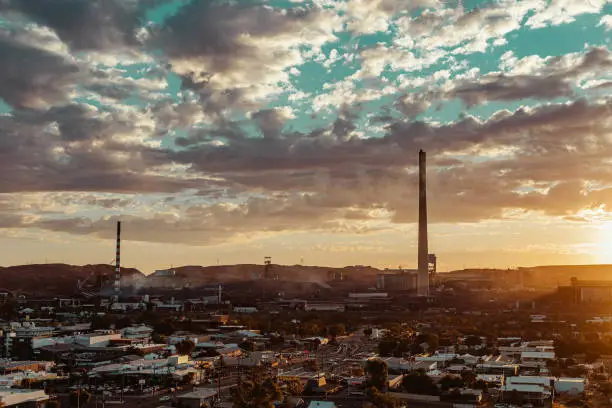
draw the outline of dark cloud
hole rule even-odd
[[[252,119],[256,122],[265,140],[266,139],[274,139],[280,137],[287,118],[283,115],[281,110],[277,109],[268,109],[257,112],[252,115]]]
[[[522,100],[530,98],[544,100],[562,97],[574,97],[574,82],[585,75],[593,75],[608,72],[612,69],[612,54],[607,48],[597,47],[590,50],[576,62],[568,66],[566,57],[559,57],[551,58],[542,69],[531,74],[517,75],[502,73],[494,73],[483,76],[475,80],[466,81],[457,85],[447,96],[447,98],[457,97],[464,101],[468,106],[478,105],[490,101],[509,101]]]
[[[89,110],[77,104],[60,108],[53,108],[41,113],[36,111],[20,112],[13,116],[0,116],[0,192],[53,191],[99,191],[132,193],[174,191],[203,186],[192,180],[169,177],[146,171],[168,163],[165,152],[140,145],[134,145],[116,140],[114,136],[137,131],[135,125],[125,118],[114,115],[104,118],[92,114]]]
[[[170,68],[182,78],[182,88],[197,92],[205,112],[222,118],[227,108],[238,108],[253,111],[259,108],[255,100],[262,96],[254,96],[263,89],[265,84],[275,84],[282,79],[284,69],[300,62],[299,54],[291,42],[296,38],[302,38],[306,44],[322,36],[330,36],[327,32],[332,29],[327,18],[330,14],[316,7],[295,7],[288,10],[275,9],[259,2],[232,2],[197,0],[183,7],[179,12],[168,19],[163,27],[151,39],[150,46],[164,50],[170,64]]]
[[[417,122],[395,123],[384,138],[347,140],[332,136],[332,128],[310,134],[289,134],[275,140],[236,138],[222,146],[202,145],[172,156],[176,160],[191,164],[200,171],[217,174],[234,183],[260,191],[306,191],[312,193],[311,204],[320,208],[328,206],[337,208],[382,206],[396,212],[396,221],[414,221],[415,213],[416,180],[413,173],[418,149],[423,147],[429,152],[433,168],[431,172],[432,216],[434,222],[474,221],[502,216],[505,209],[518,208],[543,211],[551,215],[575,211],[600,199],[594,195],[587,195],[581,200],[559,200],[560,187],[571,188],[575,196],[581,192],[573,182],[567,186],[557,183],[575,180],[589,180],[596,183],[607,183],[612,177],[606,165],[612,146],[606,135],[611,131],[607,118],[612,108],[611,104],[591,105],[583,101],[569,104],[519,110],[515,112],[501,112],[484,123],[468,116],[460,122],[438,126]],[[472,163],[473,155],[480,156],[484,159]]]
[[[6,32],[0,32],[0,87],[0,97],[14,107],[19,108],[38,108],[64,102],[68,99],[68,94],[74,85],[83,78],[81,70],[76,64],[59,55],[23,44]]]
[[[267,7],[241,3],[231,5],[217,1],[196,0],[168,20],[157,41],[163,46],[170,58],[207,57],[209,71],[194,72],[190,76],[195,84],[207,78],[208,74],[230,69],[245,59],[253,59],[254,63],[258,57],[253,48],[240,41],[242,34],[260,38],[272,37],[276,34],[296,31],[305,23],[312,22],[317,18],[317,14],[303,9],[294,9],[284,12]],[[251,67],[256,71],[260,67]]]
[[[607,162],[612,152],[612,144],[608,137],[611,125],[605,121],[612,105],[575,103],[498,114],[488,121],[480,122],[468,117],[457,123],[440,126],[415,123],[395,124],[381,140],[358,140],[332,137],[332,143],[322,144],[317,138],[329,138],[334,125],[315,134],[284,134],[281,138],[264,139],[235,138],[223,146],[214,147],[195,145],[200,152],[182,156],[167,152],[174,159],[179,157],[200,171],[214,175],[240,198],[245,191],[253,196],[236,204],[197,204],[177,213],[161,213],[151,217],[125,216],[133,240],[203,244],[220,243],[236,237],[249,237],[258,232],[310,230],[346,231],[355,221],[363,233],[371,228],[362,222],[374,219],[376,210],[385,210],[392,214],[392,222],[415,222],[417,214],[417,181],[415,169],[416,153],[421,146],[428,151],[431,165],[429,176],[430,213],[432,222],[473,222],[504,217],[506,211],[537,211],[564,218],[576,216],[581,209],[612,205],[612,188],[587,189],[586,184],[606,186],[612,178]],[[105,237],[112,237],[112,219],[91,220],[83,218],[59,219],[45,218],[37,221],[22,220],[25,226]],[[96,174],[84,174],[84,179],[97,179],[96,189],[104,188],[104,166],[92,161]],[[133,181],[142,183],[135,190],[146,190],[147,178],[138,178],[135,174]],[[297,148],[302,144],[312,145],[314,139],[318,149]],[[164,180],[150,180],[161,190]],[[181,203],[169,203],[178,209],[185,208]],[[265,155],[266,159],[255,163],[254,158]],[[488,157],[488,160],[473,161],[473,157]],[[124,184],[127,180],[113,179],[114,183]],[[221,192],[219,198],[228,197]]]
[[[564,96],[571,96],[573,92],[571,85],[564,78],[559,76],[546,78],[541,78],[534,76],[520,75],[522,76],[508,76],[504,74],[496,74],[481,79],[475,84],[467,84],[461,86],[454,90],[454,95],[462,100],[469,106],[477,105],[491,101],[504,101],[523,100],[528,98],[545,99],[552,99]]]
[[[115,49],[125,46],[133,46],[137,43],[134,36],[134,31],[140,24],[140,17],[143,10],[135,0],[6,0],[3,4],[5,10],[19,11],[33,20],[54,30],[61,40],[76,50],[106,50]]]

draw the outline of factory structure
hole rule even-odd
[[[116,248],[115,267],[114,286],[113,284],[114,290],[114,295],[113,299],[114,303],[119,302],[119,298],[121,293],[121,282],[120,259],[121,237],[121,221],[117,221],[116,240]]]
[[[426,154],[423,150],[419,150],[419,205],[418,234],[418,267],[417,294],[420,296],[429,296],[429,291],[428,242],[428,222],[427,199],[426,176]]]
[[[581,280],[573,277],[569,286],[563,286],[559,287],[559,292],[567,299],[576,304],[591,303],[612,303],[612,280]]]
[[[428,242],[428,216],[427,201],[426,152],[419,150],[419,200],[418,209],[419,213],[418,220],[418,256],[417,269],[404,269],[400,268],[393,270],[387,269],[382,273],[377,276],[376,285],[377,290],[393,292],[402,292],[413,293],[419,296],[429,296],[431,284],[435,282],[437,270],[437,255],[429,253]]]
[[[392,292],[412,296],[427,297],[430,293],[430,288],[435,281],[437,269],[437,258],[435,254],[429,253],[428,238],[427,176],[426,153],[420,149],[418,158],[418,250],[417,269],[387,269],[376,276],[376,290],[380,292]],[[77,284],[80,293],[87,298],[97,297],[101,304],[104,297],[104,303],[112,305],[121,303],[122,299],[131,294],[122,292],[121,271],[121,240],[122,224],[120,220],[116,222],[116,240],[114,266],[114,276],[104,282],[103,276],[91,277]],[[152,282],[171,290],[181,289],[172,283],[176,280],[177,284],[181,283],[174,268],[156,270],[149,278]],[[262,270],[252,272],[252,280],[281,281],[279,271],[274,267],[271,256],[265,256]],[[341,271],[333,271],[328,274],[327,281],[338,283],[344,282],[346,278]],[[221,285],[216,286],[216,303],[221,303]],[[192,287],[189,283],[180,285],[182,287]]]

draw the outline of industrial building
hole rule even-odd
[[[416,291],[418,283],[418,270],[391,270],[387,269],[384,273],[377,275],[377,279],[376,286],[377,290],[383,290],[394,292],[399,291],[403,291],[407,292],[412,291]]]
[[[603,280],[599,281],[589,280],[580,280],[572,277],[570,286],[559,287],[559,294],[563,296],[572,302],[577,304],[584,303],[612,303],[612,280]]]
[[[171,269],[156,270],[151,276],[151,277],[156,278],[160,278],[175,277],[176,275],[176,270],[171,268]]]

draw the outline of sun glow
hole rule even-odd
[[[609,221],[602,223],[599,229],[597,249],[596,258],[597,256],[597,262],[600,263],[612,264],[612,221]]]

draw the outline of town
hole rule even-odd
[[[276,290],[285,284],[273,274],[259,282],[268,284],[268,291],[249,299],[243,291],[227,292],[220,285],[205,292],[209,295],[191,299],[153,295],[125,297],[115,304],[100,297],[45,298],[0,292],[0,402],[5,406],[96,406],[100,405],[202,407],[364,407],[464,407],[609,406],[612,393],[612,345],[611,339],[612,316],[600,314],[611,289],[603,283],[572,281],[573,286],[559,288],[552,296],[534,296],[535,289],[519,285],[485,289],[480,281],[467,277],[439,277],[431,283],[430,295],[424,299],[408,296],[393,288],[342,293],[345,278],[331,273],[327,290],[320,288],[291,299]],[[408,274],[390,275],[389,271],[372,282],[372,287],[390,276],[395,279]],[[578,293],[579,302],[568,300],[568,290]],[[261,269],[270,272],[276,266],[266,263]],[[172,271],[157,272],[175,278]]]

